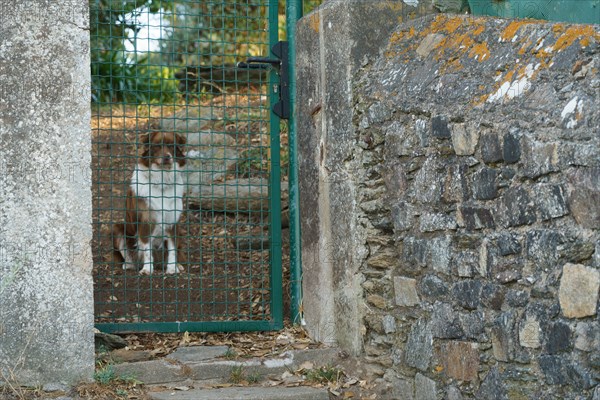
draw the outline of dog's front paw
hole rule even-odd
[[[139,273],[142,275],[151,275],[153,272],[153,268],[151,267],[145,266]]]
[[[172,264],[169,264],[167,267],[166,273],[169,274],[174,274],[185,271],[184,267],[180,264],[176,264],[176,266]]]

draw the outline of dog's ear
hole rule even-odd
[[[187,141],[186,137],[177,133],[175,133],[175,140],[178,145],[185,145]]]
[[[140,140],[139,141],[141,144],[146,146],[150,144],[151,136],[151,134],[149,133],[145,133],[140,136]]]

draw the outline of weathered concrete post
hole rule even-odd
[[[0,6],[0,380],[25,385],[52,383],[71,384],[92,378],[94,366],[92,260],[90,246],[91,235],[90,97],[89,22],[87,1],[1,0]]]
[[[314,338],[324,342],[337,343],[347,351],[356,354],[361,350],[360,285],[357,270],[366,255],[365,239],[366,229],[355,217],[357,204],[354,200],[358,182],[348,178],[346,171],[352,162],[349,158],[352,151],[354,128],[352,124],[353,86],[357,72],[377,56],[397,24],[407,19],[434,12],[432,1],[413,2],[417,7],[394,1],[351,1],[328,1],[317,10],[301,19],[297,27],[297,116],[299,143],[299,172],[300,176],[303,277],[303,306],[305,313],[305,326]],[[338,217],[331,219],[333,213]]]

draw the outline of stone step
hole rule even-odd
[[[186,380],[224,382],[228,382],[234,369],[241,369],[242,372],[251,373],[262,378],[277,377],[287,371],[297,370],[304,362],[310,362],[316,367],[329,364],[334,365],[338,360],[338,350],[333,348],[312,349],[287,351],[278,356],[270,358],[256,358],[232,360],[221,358],[227,351],[226,347],[195,346],[180,348],[175,352],[164,359],[118,364],[113,366],[116,375],[135,379],[149,385],[177,382]]]
[[[329,400],[329,395],[328,390],[323,388],[301,387],[234,387],[214,389],[194,389],[187,391],[174,391],[170,390],[166,391],[148,393],[149,398],[155,400],[238,400],[242,399],[247,400]]]

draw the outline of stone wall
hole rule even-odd
[[[49,383],[70,384],[92,379],[94,368],[92,259],[90,248],[91,236],[90,78],[88,1],[2,0],[0,7],[0,385],[8,380],[11,385],[43,385]]]
[[[334,276],[352,275],[353,288],[334,286],[334,302],[338,301],[337,292],[353,290],[358,303],[350,316],[358,323],[363,362],[368,372],[386,387],[387,399],[600,399],[600,328],[598,306],[600,272],[600,27],[437,15],[405,23],[397,27],[377,58],[366,58],[352,80],[351,110],[344,114],[322,109],[299,116],[299,138],[312,146],[304,148],[300,178],[311,181],[315,191],[301,191],[302,202],[317,202],[324,196],[323,187],[329,187],[327,210],[329,221],[351,221],[347,224],[332,224],[328,236],[308,228],[314,210],[303,216],[303,243],[321,242],[331,250],[327,259],[313,254],[314,258],[328,262]],[[326,123],[326,139],[303,127],[326,120],[352,127],[350,135]],[[347,149],[342,159],[331,158],[338,148]],[[342,324],[332,331],[336,338],[344,336]],[[348,81],[327,82],[328,87],[349,85]],[[299,109],[312,98],[299,96]],[[339,195],[333,189],[337,185],[347,189]],[[334,251],[345,249],[339,258]]]

